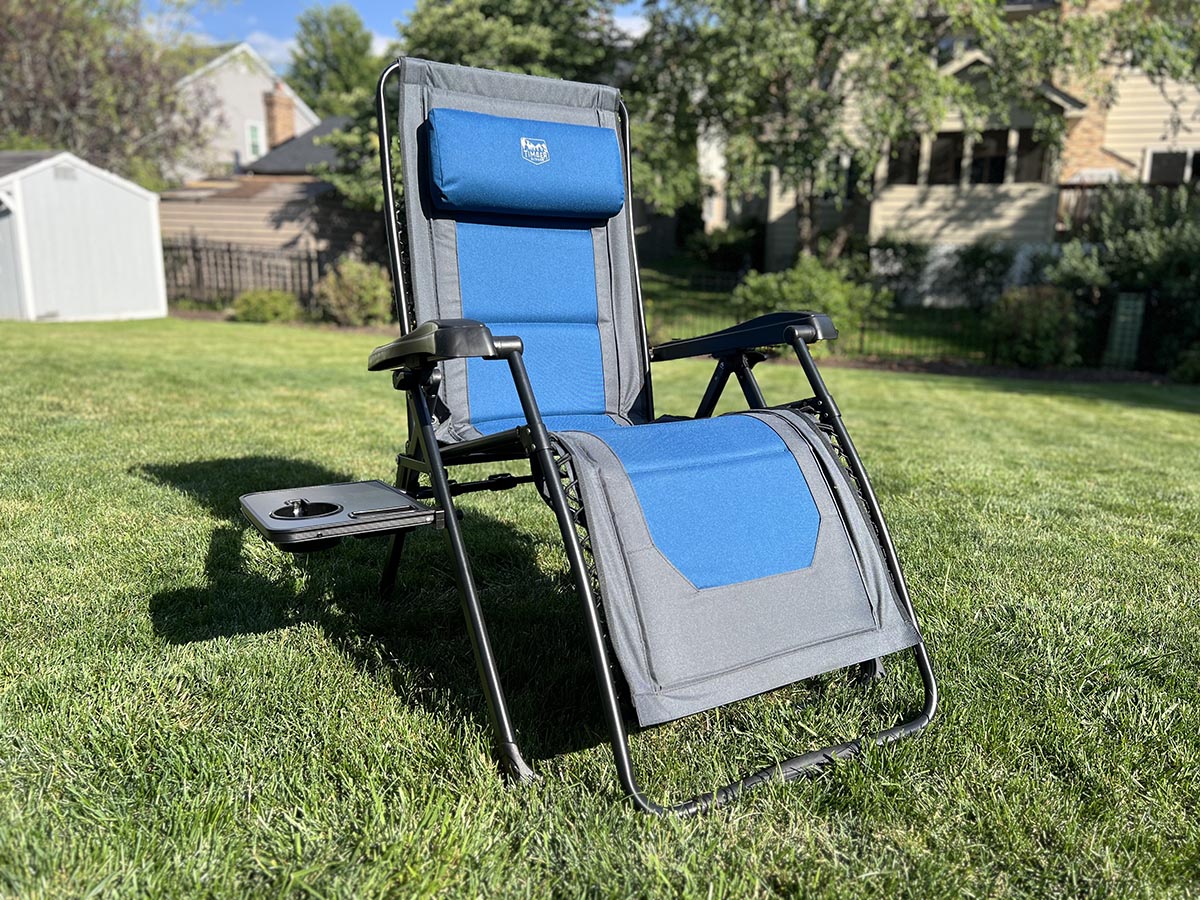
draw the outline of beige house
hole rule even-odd
[[[1042,101],[1065,120],[1065,140],[1058,153],[1036,140],[1032,111],[1013,109],[1004,121],[989,122],[977,139],[968,138],[961,117],[950,114],[936,132],[894,147],[875,173],[876,195],[855,225],[872,242],[887,236],[933,244],[935,256],[985,238],[1009,243],[1026,252],[1051,244],[1068,219],[1085,213],[1088,200],[1105,184],[1122,179],[1163,185],[1200,182],[1200,136],[1200,89],[1180,83],[1158,84],[1136,69],[1110,71],[1115,96],[1111,102],[1086,102],[1083,96],[1050,84],[1042,89]],[[775,172],[770,177],[764,210],[732,204],[727,200],[720,149],[711,142],[701,146],[701,170],[711,189],[703,211],[707,230],[763,214],[766,225],[766,265],[770,270],[788,266],[795,255],[797,231],[796,193],[782,186]],[[964,79],[989,62],[984,54],[960,44],[949,49],[942,71]],[[1092,0],[1088,9],[1109,9],[1122,0]],[[1031,8],[1008,3],[1010,16],[1026,15]],[[824,227],[838,212],[829,202]]]
[[[273,148],[294,137],[302,135],[318,125],[320,118],[274,71],[270,65],[247,42],[237,44],[192,48],[187,66],[192,70],[177,83],[183,92],[192,91],[214,106],[208,142],[176,175],[184,182],[207,176],[237,174]]]

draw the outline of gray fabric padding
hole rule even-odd
[[[806,416],[790,411],[748,412],[771,427],[792,451],[820,511],[821,525],[811,567],[737,584],[697,590],[654,545],[635,492],[623,465],[599,434],[562,432],[554,436],[569,452],[580,484],[605,613],[616,654],[627,680],[640,724],[650,725],[692,714],[914,645],[920,638],[895,594],[882,555],[842,467]],[[730,523],[730,527],[771,527],[769,522]],[[712,534],[713,553],[722,552],[722,534]]]
[[[405,242],[412,288],[410,300],[416,325],[429,319],[462,317],[454,218],[434,210],[422,172],[426,168],[421,128],[431,108],[445,107],[503,116],[604,127],[618,130],[620,95],[614,88],[504,73],[496,73],[405,58],[402,62],[399,122],[406,227]],[[634,290],[629,197],[620,213],[593,231],[600,339],[606,411],[610,414],[640,423],[647,417],[640,407],[648,368],[641,339],[641,315]],[[451,416],[436,424],[439,440],[459,441],[477,438],[480,433],[470,424],[466,365],[461,360],[444,363],[439,399]],[[410,185],[421,186],[415,197]]]

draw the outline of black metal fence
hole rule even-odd
[[[218,308],[229,304],[240,292],[256,289],[273,289],[291,292],[308,308],[316,284],[333,260],[322,252],[279,250],[193,239],[164,239],[163,246],[168,299]],[[902,308],[892,311],[887,318],[853,330],[844,330],[835,350],[839,355],[888,359],[937,360],[991,362],[992,347],[983,316],[965,309]],[[692,268],[669,275],[646,266],[642,278],[651,340],[656,342],[708,333],[736,324],[738,319],[727,298],[743,277],[738,273]]]
[[[868,322],[858,328],[848,329],[843,326],[833,352],[843,357],[922,362],[945,362],[987,364],[995,361],[995,345],[984,315],[967,310],[912,307],[893,310],[885,318]],[[705,334],[737,324],[737,317],[730,312],[685,312],[659,311],[651,298],[647,313],[649,333],[653,343]]]
[[[239,294],[249,290],[266,289],[287,291],[297,296],[303,305],[308,305],[315,286],[331,262],[324,253],[308,250],[281,250],[192,239],[164,238],[163,249],[167,296],[170,301],[186,300],[217,307],[226,305]]]

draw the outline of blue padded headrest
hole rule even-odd
[[[440,210],[598,219],[616,216],[625,201],[621,154],[614,130],[606,128],[502,117],[448,108],[434,108],[427,116],[433,204]]]

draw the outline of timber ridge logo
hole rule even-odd
[[[540,165],[550,161],[550,154],[547,142],[542,139],[531,138],[522,136],[520,140],[522,157],[527,161],[535,165]]]

